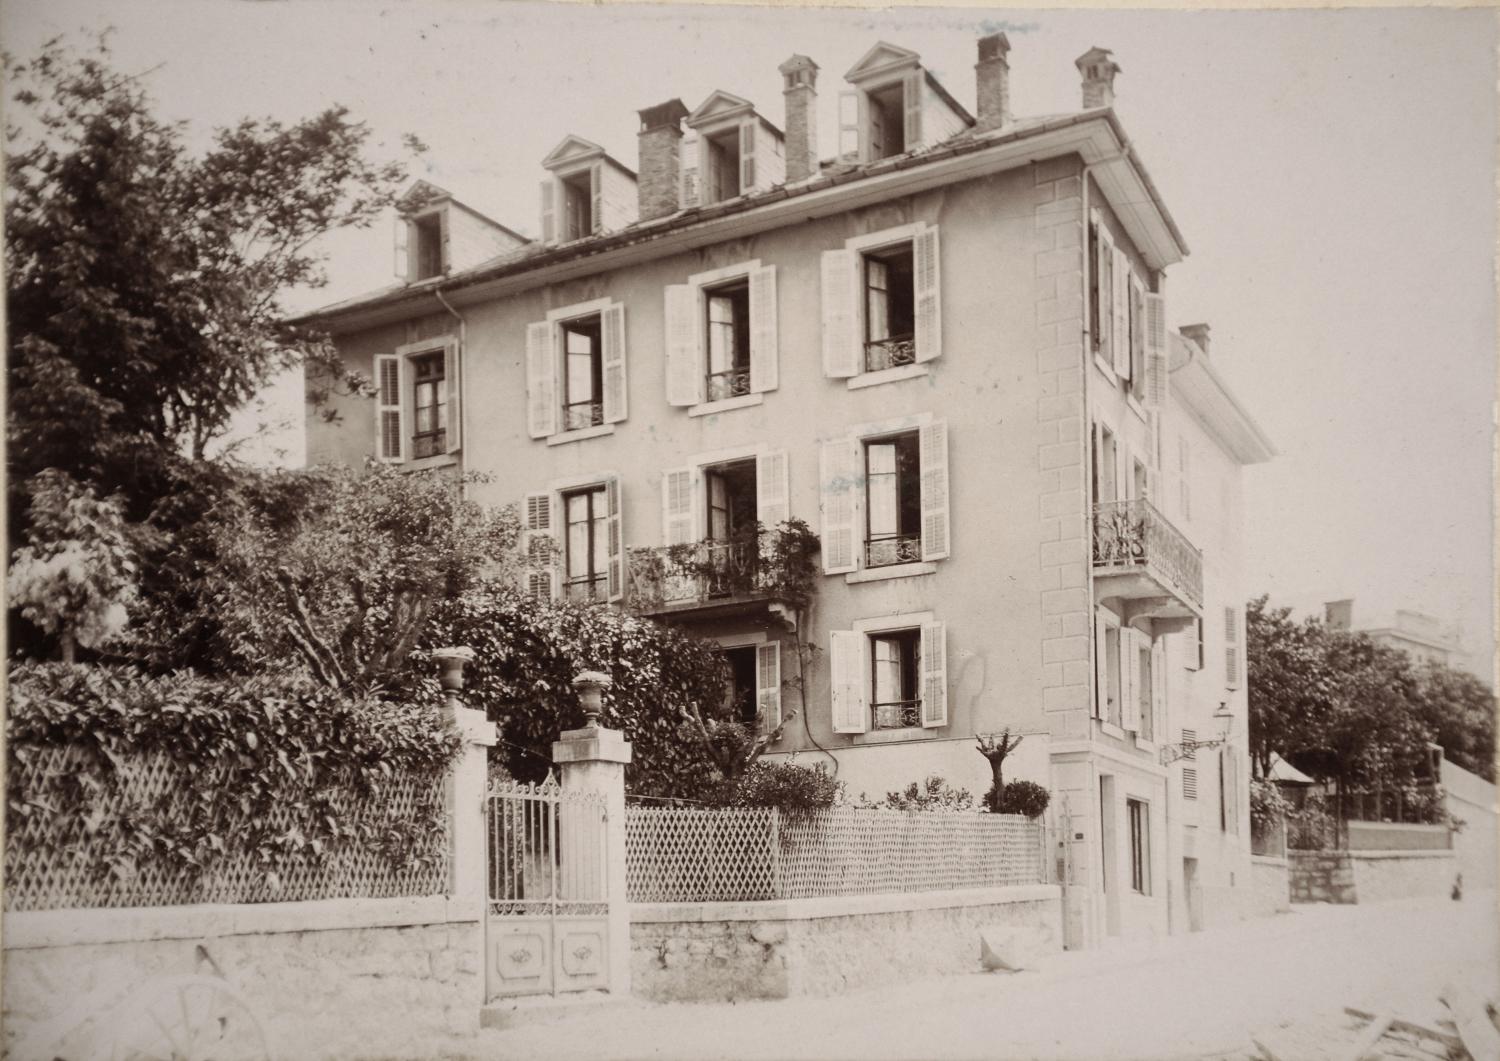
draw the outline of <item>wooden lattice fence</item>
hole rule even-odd
[[[744,901],[945,890],[1039,883],[1045,880],[1042,826],[1022,816],[969,813],[928,813],[839,807],[803,813],[784,813],[774,808],[687,808],[629,807],[626,816],[627,877],[629,898],[637,902]]]
[[[10,815],[5,845],[5,910],[26,910],[260,902],[443,894],[449,885],[449,841],[446,829],[432,830],[394,859],[373,841],[389,823],[407,818],[425,819],[444,807],[442,778],[417,780],[397,774],[381,784],[379,792],[367,795],[351,784],[331,784],[323,791],[345,835],[320,851],[286,848],[267,857],[239,847],[233,833],[223,838],[223,850],[210,853],[198,867],[162,852],[165,836],[141,855],[142,837],[152,837],[156,823],[182,822],[187,816],[187,770],[162,753],[133,757],[117,764],[115,790],[106,798],[96,798],[89,830],[59,836],[57,818],[40,805],[24,815]],[[7,767],[24,775],[11,780],[12,791],[48,792],[59,776],[78,769],[83,753],[73,746],[40,747],[24,761],[11,756]],[[279,803],[264,824],[275,834],[295,832],[307,808]]]

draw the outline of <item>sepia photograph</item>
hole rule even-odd
[[[4,0],[1,4],[7,510],[0,1056],[18,1061],[341,1061],[345,1059],[1307,1061],[1500,1061],[1500,810],[1496,795],[1497,160],[1500,11],[1471,7],[1133,8],[416,0]]]

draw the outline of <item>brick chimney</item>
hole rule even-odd
[[[784,78],[786,179],[789,183],[801,180],[818,173],[816,89],[817,64],[807,56],[794,54],[777,68]]]
[[[1010,122],[1012,116],[1010,107],[1008,53],[1011,46],[1005,33],[1001,32],[979,39],[978,44],[978,61],[975,66],[976,76],[977,120],[974,131],[981,132],[999,128]]]
[[[638,111],[642,123],[638,136],[639,157],[638,188],[639,220],[645,221],[675,213],[679,210],[680,164],[680,150],[683,134],[681,122],[689,112],[680,99],[675,98],[664,103]]]
[[[1197,323],[1183,326],[1179,330],[1184,337],[1197,345],[1205,356],[1209,355],[1210,339],[1210,326],[1206,323]]]
[[[1109,50],[1095,46],[1074,61],[1082,76],[1082,105],[1084,109],[1112,106],[1114,101],[1113,83],[1116,74],[1121,73],[1121,68],[1113,61]]]

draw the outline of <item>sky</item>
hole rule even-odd
[[[1356,625],[1381,625],[1400,606],[1461,626],[1466,647],[1486,661],[1493,655],[1494,453],[1496,341],[1496,14],[1485,10],[1367,9],[1226,12],[919,8],[872,11],[843,9],[279,0],[9,0],[0,11],[0,37],[11,54],[29,56],[50,36],[112,26],[117,65],[148,76],[161,116],[186,120],[194,143],[206,143],[212,128],[251,114],[293,121],[340,103],[371,127],[376,155],[394,156],[403,132],[417,133],[431,148],[413,171],[524,234],[536,235],[540,160],[569,133],[597,142],[633,169],[638,110],[679,96],[690,109],[718,87],[751,100],[776,124],[783,120],[779,63],[799,51],[820,64],[820,147],[832,154],[841,75],[878,39],[908,47],[972,111],[975,38],[1002,28],[1011,39],[1011,104],[1019,117],[1077,110],[1080,84],[1072,61],[1094,44],[1111,49],[1121,67],[1115,107],[1193,253],[1166,273],[1170,324],[1210,323],[1213,364],[1280,451],[1275,461],[1246,470],[1248,584],[1300,609],[1354,596]],[[391,228],[385,226],[326,240],[330,286],[288,296],[288,309],[304,309],[391,283]],[[268,393],[268,417],[298,420],[299,392],[291,382]],[[301,460],[296,429],[277,437],[289,461]]]

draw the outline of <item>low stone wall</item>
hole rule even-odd
[[[1348,847],[1352,851],[1447,850],[1451,847],[1450,829],[1445,825],[1349,820],[1347,824]]]
[[[1349,904],[1357,902],[1353,872],[1347,851],[1307,851],[1295,850],[1288,853],[1290,877],[1290,901],[1300,903],[1321,902]]]
[[[1267,916],[1288,911],[1290,907],[1290,888],[1288,859],[1266,856],[1252,856],[1252,916]]]
[[[1353,852],[1350,857],[1358,902],[1365,903],[1416,897],[1449,896],[1458,870],[1456,860],[1451,851],[1390,851],[1386,852]]]
[[[1060,891],[1055,885],[1028,885],[956,891],[739,903],[632,904],[631,935],[633,994],[656,1001],[726,1001],[828,995],[867,985],[898,983],[914,977],[978,970],[980,930],[995,925],[1030,929],[1041,951],[1061,950]]]
[[[477,1030],[483,996],[480,907],[437,898],[340,900],[271,904],[23,912],[4,915],[4,1029],[6,1052],[11,1057],[54,1056],[41,1053],[82,1020],[101,1014],[155,975],[215,974],[197,966],[196,948],[199,943],[260,1016],[278,1056],[303,1058],[422,1057],[434,1038]],[[74,1056],[79,1047],[64,1039],[62,1056]]]

